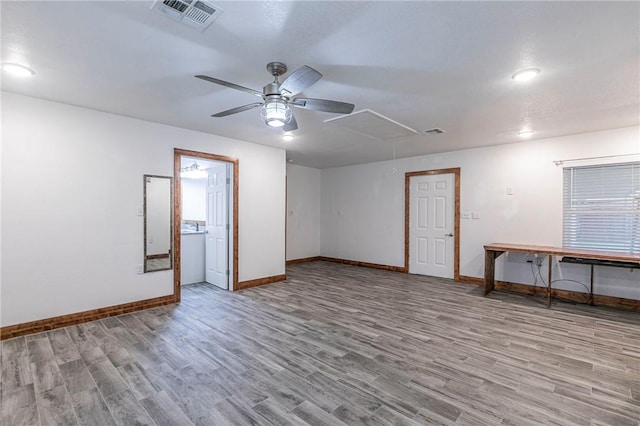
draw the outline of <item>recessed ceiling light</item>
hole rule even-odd
[[[530,137],[535,133],[531,130],[522,130],[518,132],[518,136],[519,136],[522,138],[526,138]]]
[[[293,140],[294,139],[293,135],[289,134],[284,134],[282,137],[283,140],[288,142]]]
[[[523,82],[528,81],[536,77],[540,74],[541,70],[538,68],[525,68],[527,69],[523,69],[516,72],[512,75],[512,79],[519,82]]]
[[[15,76],[22,77],[26,77],[34,75],[35,71],[23,65],[18,64],[14,63],[2,63],[1,66],[3,71],[5,71]]]

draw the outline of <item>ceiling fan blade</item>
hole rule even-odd
[[[223,117],[251,109],[262,106],[264,104],[261,102],[257,102],[255,103],[254,103],[238,107],[223,111],[216,114],[212,115],[212,117],[218,117],[216,118]]]
[[[206,81],[224,86],[252,94],[261,98],[263,97],[263,93],[252,89],[248,88],[232,83],[222,80],[207,76],[203,75],[196,75],[195,77]]]
[[[303,65],[287,77],[280,86],[280,91],[287,96],[292,96],[301,92],[315,83],[322,77],[322,74],[314,69],[306,65]]]
[[[292,113],[291,120],[281,128],[286,132],[291,131],[299,129],[298,128],[297,122],[294,115]]]
[[[305,98],[295,98],[289,103],[297,107],[317,111],[344,114],[349,114],[354,111],[355,105],[353,104],[329,100]]]

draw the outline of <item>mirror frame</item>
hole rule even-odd
[[[174,266],[174,259],[173,259],[175,250],[173,246],[174,244],[173,234],[174,230],[174,216],[173,212],[174,208],[174,179],[170,176],[144,174],[143,177],[143,229],[143,273],[156,272],[161,271],[172,270]],[[168,179],[169,183],[169,235],[169,264],[167,268],[151,269],[148,268],[147,249],[147,219],[148,215],[147,200],[147,186],[149,177],[150,178]]]

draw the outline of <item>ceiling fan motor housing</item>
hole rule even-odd
[[[277,82],[273,82],[268,84],[263,87],[263,92],[265,96],[276,96],[280,97],[280,84]]]

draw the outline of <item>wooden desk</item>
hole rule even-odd
[[[618,262],[627,262],[640,264],[640,255],[631,255],[612,252],[572,249],[566,249],[557,247],[515,244],[494,243],[484,246],[485,253],[484,280],[484,296],[488,295],[495,287],[495,259],[506,252],[543,255],[548,257],[548,261],[549,267],[548,271],[547,294],[547,306],[549,307],[551,303],[552,261],[552,256],[566,256],[587,259]],[[591,265],[591,277],[590,281],[591,287],[591,294],[590,301],[593,301],[593,265]]]

